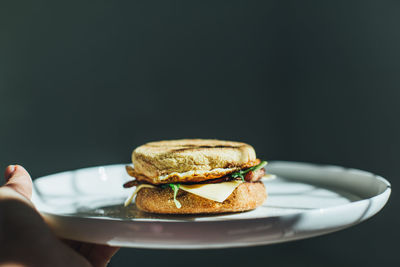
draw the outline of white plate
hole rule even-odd
[[[124,209],[123,202],[132,189],[123,189],[122,184],[129,179],[123,164],[88,168],[55,174],[34,180],[33,202],[59,237],[114,246],[145,248],[184,249],[201,248],[222,248],[268,244],[306,238],[339,230],[359,223],[376,214],[386,204],[391,191],[389,183],[383,178],[368,172],[334,166],[323,166],[303,163],[285,162],[272,162],[267,167],[267,172],[278,175],[277,179],[265,182],[269,197],[264,205],[253,211],[241,213],[210,216],[162,216],[143,213],[137,210],[134,204]]]

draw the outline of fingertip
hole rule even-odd
[[[10,176],[6,178],[6,182],[5,186],[11,187],[13,189],[25,197],[29,199],[31,198],[32,192],[32,182],[31,178],[29,174],[25,169],[25,168],[19,165],[12,165],[14,169]]]
[[[7,182],[13,174],[15,170],[15,165],[10,165],[8,166],[7,166],[4,173],[4,177],[6,181]]]
[[[19,165],[14,165],[13,164],[14,168],[13,176],[20,176],[20,175],[29,177],[29,179],[31,179],[30,174],[28,172],[23,166]]]
[[[92,248],[89,253],[86,257],[90,263],[94,266],[107,266],[107,265],[113,256],[119,249],[119,247],[112,247],[104,245],[98,245],[92,244]]]

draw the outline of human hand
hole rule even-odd
[[[16,165],[6,167],[4,178],[5,176],[6,185],[0,187],[0,267],[7,266],[95,266],[106,266],[113,255],[117,252],[118,248],[101,245],[66,240],[62,241],[55,236],[37,211],[30,200],[32,193],[32,181],[29,174],[22,166]]]

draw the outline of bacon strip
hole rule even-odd
[[[250,171],[247,173],[246,174],[244,178],[246,182],[256,182],[260,180],[265,174],[265,170],[266,169],[262,168],[256,171]]]
[[[134,180],[130,180],[132,181],[129,181],[123,184],[124,189],[125,188],[128,188],[132,187],[137,186],[142,183],[138,182],[140,181]]]

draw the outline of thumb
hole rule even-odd
[[[6,184],[4,186],[12,189],[20,194],[29,200],[31,200],[30,199],[32,195],[32,182],[31,178],[29,174],[22,166],[18,165],[11,165],[6,168],[5,173]]]

